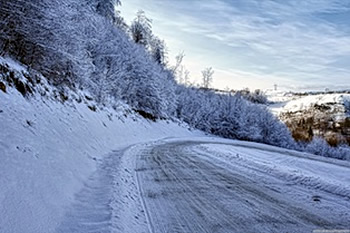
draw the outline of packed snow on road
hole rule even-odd
[[[59,227],[57,232],[208,232],[308,232],[325,229],[348,229],[350,216],[350,179],[350,163],[281,149],[264,145],[212,138],[201,137],[197,138],[160,140],[152,143],[137,144],[120,151],[113,152],[101,166],[100,170],[89,181],[79,195]]]

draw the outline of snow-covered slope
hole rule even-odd
[[[294,112],[306,110],[311,108],[315,106],[329,106],[331,109],[331,111],[342,110],[344,110],[344,106],[349,102],[350,102],[350,94],[326,94],[322,95],[314,95],[306,96],[296,100],[289,101],[284,107],[284,111]]]
[[[281,94],[276,93],[269,96],[270,100],[275,100],[274,104],[269,105],[269,109],[284,122],[288,126],[296,140],[306,141],[310,141],[316,136],[324,138],[330,145],[335,146],[341,144],[348,143],[350,146],[350,94],[346,92],[342,93],[315,94],[303,95]],[[286,98],[277,98],[283,96]]]
[[[176,123],[163,121],[155,123],[147,121],[135,115],[124,116],[122,112],[117,112],[113,109],[106,107],[102,110],[92,111],[85,102],[69,101],[62,103],[47,96],[43,97],[37,92],[29,98],[24,98],[15,88],[7,87],[6,93],[0,90],[0,195],[0,232],[13,233],[30,233],[53,232],[66,209],[74,199],[74,194],[81,190],[88,177],[95,171],[104,157],[114,150],[122,148],[136,143],[150,141],[166,137],[197,135],[201,133],[190,132],[186,126],[180,126]],[[25,72],[25,68],[12,61],[2,60],[11,66],[17,72]]]
[[[344,94],[322,94],[316,95],[298,96],[294,96],[284,95],[285,98],[283,99],[272,97],[268,100],[274,100],[275,104],[271,105],[270,107],[274,113],[292,112],[296,112],[308,110],[316,106],[327,106],[331,112],[337,111],[341,114],[344,114],[346,112],[346,108],[350,102],[350,94]]]

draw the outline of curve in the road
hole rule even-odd
[[[148,212],[153,232],[310,232],[315,229],[337,229],[349,226],[349,222],[339,215],[338,222],[331,221],[317,211],[312,205],[314,203],[299,206],[293,199],[279,192],[266,188],[263,182],[238,171],[227,169],[193,152],[183,149],[199,144],[194,142],[177,142],[165,144],[150,148],[140,153],[137,162],[137,173],[139,184],[141,188],[145,205]],[[299,193],[310,193],[309,188],[297,187]]]

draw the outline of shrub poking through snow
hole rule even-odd
[[[88,105],[88,107],[91,111],[96,112],[97,109],[95,105]]]
[[[32,91],[28,84],[25,83],[18,79],[14,79],[14,84],[16,88],[24,97],[28,95],[29,93],[32,94]]]
[[[151,120],[155,122],[157,118],[151,114],[141,110],[135,110],[138,114],[142,116],[143,118]]]
[[[306,145],[305,150],[306,151],[310,153],[326,157],[330,157],[345,160],[350,160],[350,149],[348,146],[344,145],[337,147],[333,147],[328,144],[326,140],[320,137],[314,137],[314,138],[310,143]]]
[[[0,82],[0,90],[4,92],[5,94],[6,92],[6,85],[2,82]]]

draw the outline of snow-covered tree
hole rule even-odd
[[[39,59],[44,56],[44,50],[43,46],[39,41],[43,36],[43,30],[47,29],[47,25],[43,25],[41,21],[45,15],[44,11],[47,5],[44,1],[35,0],[31,1],[18,0],[16,1],[0,1],[0,26],[1,30],[0,37],[0,48],[2,52],[15,57],[20,61],[26,64],[31,64],[36,63],[35,59]]]
[[[150,49],[151,55],[156,62],[161,65],[165,66],[167,61],[166,60],[166,52],[167,54],[165,42],[157,37],[152,36],[154,37],[150,39]]]
[[[182,64],[185,56],[185,54],[184,52],[180,52],[175,58],[175,64],[171,69],[178,83],[184,85],[189,85],[190,81],[190,73],[184,65]]]
[[[345,99],[347,100],[344,100],[344,104],[346,112],[350,114],[350,100],[349,99]]]
[[[183,51],[181,52],[177,55],[176,54],[175,61],[175,65],[172,69],[174,74],[176,75],[176,74],[182,65],[183,60],[185,56],[185,54]]]
[[[306,151],[314,154],[328,157],[331,153],[331,149],[327,141],[322,138],[318,137],[314,137],[312,141],[306,146]]]
[[[135,42],[135,43],[140,44],[146,47],[148,46],[152,37],[152,20],[147,17],[146,16],[144,11],[140,10],[137,13],[136,17],[132,23],[130,29],[132,37]]]
[[[213,71],[212,67],[209,67],[202,71],[202,87],[208,89],[210,86],[213,80],[214,70]]]
[[[237,94],[241,96],[245,99],[251,102],[259,104],[267,104],[268,102],[268,100],[265,94],[259,89],[257,89],[253,92],[252,92],[247,88],[244,89],[236,92],[236,94]]]
[[[103,16],[109,20],[113,23],[114,23],[117,21],[118,17],[117,12],[115,8],[121,4],[120,0],[93,0],[92,2],[94,9],[95,7],[96,12]]]

